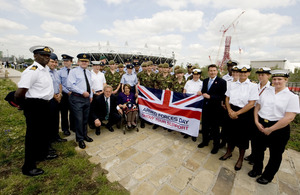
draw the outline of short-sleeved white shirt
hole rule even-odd
[[[261,96],[261,93],[263,93],[265,89],[265,88],[270,87],[270,81],[268,81],[266,85],[261,88],[260,87],[260,83],[256,84],[258,85],[258,91]]]
[[[192,79],[193,80],[188,80],[185,85],[184,88],[186,91],[186,93],[193,94],[198,94],[196,93],[202,90],[202,88],[203,83],[200,79],[196,81],[195,81]]]
[[[228,74],[230,73],[228,73],[221,78],[227,81],[233,81],[233,77]]]
[[[106,84],[106,80],[105,77],[103,73],[99,71],[97,74],[92,70],[91,71],[91,76],[92,84],[92,88],[94,91],[98,91],[103,90],[103,86],[105,82]]]
[[[283,90],[275,94],[275,88],[271,86],[271,87],[266,88],[264,92],[262,93],[257,102],[260,106],[260,110],[258,111],[258,115],[262,118],[272,121],[277,121],[284,117],[285,113],[288,112],[296,113],[300,113],[299,103],[299,99],[298,95],[292,93],[287,87]]]
[[[47,66],[43,67],[43,66],[36,62],[35,61],[32,65],[25,69],[21,76],[21,78],[19,82],[18,83],[18,88],[24,88],[28,89],[28,90],[25,95],[26,98],[35,98],[47,100],[51,100],[53,97],[54,91],[52,79],[49,72],[49,67]]]
[[[247,80],[241,83],[240,81],[233,82],[230,84],[230,88],[228,88],[225,94],[226,96],[230,98],[229,101],[230,104],[237,106],[241,108],[248,104],[249,101],[255,100],[255,101],[259,99],[258,91],[257,88],[257,84],[252,83],[248,78]]]

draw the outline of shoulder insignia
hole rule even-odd
[[[31,67],[30,70],[35,70],[39,67],[35,65]]]

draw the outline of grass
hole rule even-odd
[[[16,89],[17,87],[12,81],[4,79],[0,79],[0,159],[0,194],[80,194],[119,194],[130,194],[119,183],[110,183],[107,179],[104,172],[99,165],[95,165],[90,163],[87,156],[77,154],[75,150],[76,143],[72,141],[64,143],[58,143],[53,145],[58,152],[59,158],[49,161],[39,162],[38,167],[42,168],[46,171],[43,175],[36,177],[31,177],[25,176],[21,173],[21,169],[24,159],[24,141],[26,124],[25,123],[25,118],[22,111],[18,111],[17,109],[10,106],[4,99],[7,93]]]

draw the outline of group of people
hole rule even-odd
[[[249,149],[249,140],[251,140],[252,154],[245,158],[254,164],[253,169],[248,173],[251,178],[261,175],[256,181],[264,185],[271,181],[278,170],[281,162],[282,154],[289,137],[289,124],[300,111],[299,106],[299,98],[285,87],[289,74],[285,70],[272,71],[268,68],[263,67],[257,70],[259,84],[255,84],[248,79],[251,69],[249,65],[238,65],[237,61],[227,61],[228,74],[218,78],[218,67],[213,64],[208,66],[208,79],[200,80],[201,70],[191,65],[187,65],[187,74],[181,67],[175,67],[175,71],[172,75],[172,65],[166,63],[157,65],[147,58],[143,59],[143,63],[140,66],[140,58],[124,59],[124,65],[112,60],[108,62],[104,56],[98,61],[92,61],[92,71],[88,70],[91,56],[87,53],[78,53],[78,67],[72,69],[73,57],[63,53],[62,58],[64,67],[56,71],[58,59],[52,48],[45,46],[35,46],[30,49],[34,55],[34,63],[23,72],[15,95],[17,102],[23,105],[27,127],[25,143],[25,161],[22,168],[23,174],[33,176],[43,174],[43,170],[36,167],[36,161],[56,158],[57,154],[50,144],[56,141],[62,142],[67,140],[61,138],[58,133],[59,125],[59,111],[61,116],[61,128],[64,135],[69,136],[70,130],[76,132],[76,140],[80,148],[85,149],[85,143],[94,141],[87,134],[88,124],[99,136],[101,126],[105,126],[109,131],[114,132],[113,125],[117,124],[125,114],[128,128],[133,128],[137,126],[138,107],[137,86],[142,85],[146,87],[192,94],[202,95],[204,99],[202,111],[202,141],[197,147],[202,148],[206,146],[213,140],[212,154],[218,153],[219,149],[227,145],[227,152],[219,160],[225,160],[231,157],[235,146],[239,148],[239,157],[234,167],[237,171],[241,169],[246,149]],[[265,147],[270,147],[270,157],[268,165],[262,173]],[[141,128],[145,128],[145,121],[141,120]],[[269,82],[271,75],[273,87]],[[154,124],[152,128],[155,129],[159,127]],[[196,141],[197,137],[192,137],[192,141]],[[189,138],[186,134],[183,138]]]

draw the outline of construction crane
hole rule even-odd
[[[222,37],[220,43],[219,48],[216,59],[216,65],[218,65],[222,72],[224,62],[225,62],[231,59],[230,56],[230,50],[231,40],[231,36],[226,36],[225,46],[223,59],[222,59],[221,63],[218,59],[219,59],[219,57],[221,46],[223,42],[226,32],[232,27],[234,28],[237,24],[238,23],[238,19],[246,12],[244,11],[240,14],[239,14],[237,18],[235,18],[233,22],[226,27],[223,25],[221,30],[219,31],[222,32]]]

